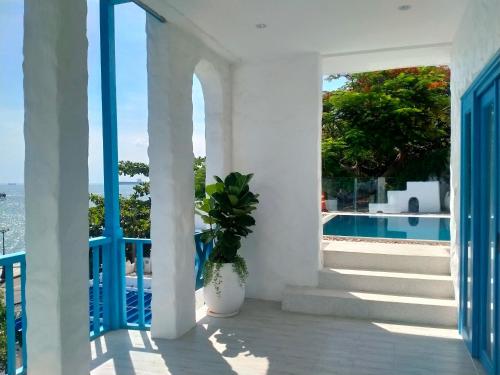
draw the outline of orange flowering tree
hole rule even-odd
[[[322,168],[324,177],[391,177],[402,182],[409,180],[426,180],[430,176],[441,178],[447,178],[449,170],[450,132],[450,70],[446,67],[419,67],[346,75],[347,83],[339,90],[324,93],[323,100]]]

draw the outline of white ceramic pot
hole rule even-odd
[[[227,317],[236,315],[239,311],[243,303],[245,295],[245,287],[241,285],[238,275],[234,272],[232,263],[227,263],[222,266],[219,271],[220,275],[220,283],[218,286],[220,293],[218,293],[213,281],[208,285],[204,287],[204,294],[205,302],[208,308],[208,314],[217,317]]]

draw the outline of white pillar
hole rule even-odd
[[[26,151],[25,160],[27,276],[27,345],[30,375],[78,375],[89,374],[88,277],[88,161],[87,78],[86,0],[25,0],[24,60],[25,132]]]
[[[152,207],[151,218],[152,222],[151,237],[153,245],[152,256],[153,277],[152,284],[153,297],[152,304],[152,313],[153,317],[151,331],[154,338],[176,338],[182,335],[195,325],[194,270],[194,188],[192,134],[192,79],[195,62],[192,49],[194,45],[188,36],[171,24],[163,24],[148,16],[147,25],[148,53],[149,146],[150,174]]]

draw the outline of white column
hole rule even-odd
[[[149,146],[150,174],[152,206],[151,218],[152,222],[151,237],[153,245],[152,256],[153,277],[152,284],[153,295],[152,306],[153,317],[151,331],[154,338],[176,338],[182,335],[195,325],[194,270],[194,189],[192,135],[192,79],[195,61],[193,49],[194,45],[186,35],[171,24],[163,24],[148,16],[147,25],[148,53]]]
[[[89,374],[88,277],[88,161],[87,78],[86,0],[25,0],[24,58],[25,132],[26,151],[25,160],[27,276],[27,345],[30,375],[78,375]]]

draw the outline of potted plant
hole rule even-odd
[[[247,237],[252,231],[248,228],[255,225],[255,221],[251,214],[255,209],[258,203],[258,195],[251,192],[249,186],[252,174],[246,175],[236,172],[232,172],[223,180],[215,175],[216,183],[206,186],[206,195],[203,201],[197,203],[197,210],[204,222],[211,227],[203,231],[201,238],[205,243],[213,242],[214,246],[204,266],[203,272],[205,301],[208,307],[208,313],[213,316],[225,317],[237,314],[244,300],[245,292],[245,284],[248,274],[245,260],[237,253],[241,246],[241,237]]]

